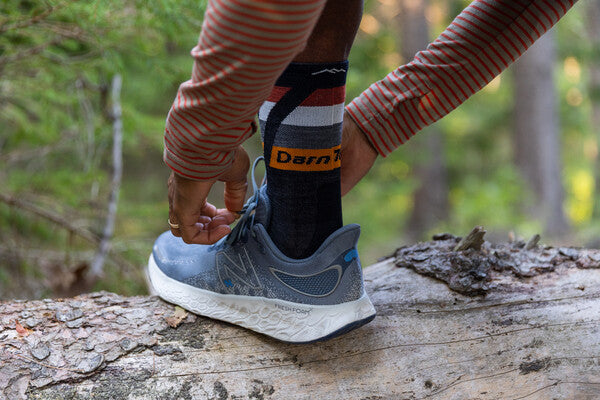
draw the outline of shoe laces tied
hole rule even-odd
[[[241,218],[223,243],[226,245],[233,245],[240,241],[247,242],[247,236],[253,225],[254,225],[256,210],[258,203],[260,187],[264,186],[264,178],[260,186],[256,182],[255,171],[258,164],[261,160],[264,161],[264,157],[260,156],[254,161],[251,172],[253,190],[253,194],[246,203],[240,212]]]

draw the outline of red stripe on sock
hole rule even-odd
[[[314,92],[299,105],[303,106],[329,106],[344,103],[345,97],[345,86],[334,87],[336,88],[324,89],[318,89]]]
[[[286,87],[274,86],[268,98],[267,97],[267,101],[273,102],[277,102],[291,89],[290,87]]]
[[[324,89],[317,89],[302,102],[299,106],[329,106],[344,103],[345,99],[345,86],[339,86],[339,87]],[[291,89],[288,87],[275,86],[268,97],[267,101],[273,102],[277,102]]]

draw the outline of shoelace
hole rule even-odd
[[[255,171],[258,164],[261,160],[264,161],[264,157],[260,156],[254,161],[251,172],[253,190],[253,194],[246,203],[240,212],[241,218],[223,243],[225,245],[232,245],[239,241],[246,241],[247,237],[247,232],[252,230],[251,229],[254,224],[255,213],[258,202],[260,187],[264,186],[264,179],[260,186],[256,182]]]

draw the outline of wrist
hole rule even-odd
[[[350,117],[347,111],[344,115],[342,137],[342,146],[346,152],[350,152],[353,153],[353,159],[362,159],[374,161],[378,154],[375,148],[366,135],[359,127],[354,120]]]

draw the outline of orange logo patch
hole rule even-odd
[[[341,147],[340,145],[327,149],[300,149],[272,146],[270,165],[271,167],[282,170],[301,171],[326,171],[340,168],[341,164]]]

